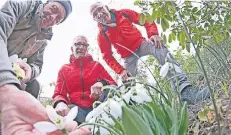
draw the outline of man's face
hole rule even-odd
[[[41,23],[41,28],[48,28],[60,23],[65,17],[66,13],[65,9],[60,3],[56,2],[48,2],[48,3],[44,5],[43,17]]]
[[[101,6],[97,8],[93,11],[92,15],[94,20],[100,23],[107,24],[111,23],[111,16],[109,11],[105,6]]]
[[[83,38],[78,38],[74,40],[74,43],[72,47],[72,50],[75,57],[78,58],[85,56],[89,45],[85,39]]]

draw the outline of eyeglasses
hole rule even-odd
[[[101,7],[99,7],[94,11],[92,15],[95,20],[100,20],[101,19],[101,15],[106,11],[104,10],[108,10],[103,6]]]
[[[77,42],[79,43],[74,43],[74,45],[72,46],[78,47],[82,45],[82,46],[87,47],[89,46],[89,44],[81,42]]]

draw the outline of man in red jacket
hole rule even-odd
[[[139,22],[140,13],[138,13],[132,10],[126,9],[117,10],[111,9],[99,2],[93,4],[90,8],[90,12],[93,18],[98,24],[99,29],[98,40],[98,44],[103,55],[103,58],[106,62],[115,72],[121,76],[122,80],[126,81],[129,76],[135,76],[137,73],[137,63],[139,58],[146,55],[150,55],[154,56],[158,60],[161,65],[164,65],[166,57],[177,66],[180,70],[180,66],[169,52],[167,48],[162,44],[162,40],[159,35],[157,27],[155,23],[149,23],[147,22],[143,25],[147,31],[147,35],[149,39],[145,39],[137,28],[134,24],[140,25]],[[172,77],[176,74],[174,70],[169,70],[168,75],[171,79],[171,83],[175,91],[177,85],[176,83],[178,79],[181,95],[183,101],[188,101],[189,103],[193,103],[197,101],[208,97],[209,93],[207,89],[199,91],[192,87],[188,80],[186,75],[182,74],[182,72],[176,71],[178,78]],[[124,67],[120,65],[112,55],[111,43],[117,51],[125,61]]]
[[[72,48],[71,48],[73,53],[70,57],[70,63],[63,65],[59,72],[54,94],[53,97],[54,103],[54,107],[58,113],[63,116],[66,116],[69,111],[68,105],[72,106],[78,106],[78,112],[77,116],[75,120],[79,123],[84,122],[87,114],[93,109],[92,106],[93,102],[97,100],[103,101],[107,97],[107,92],[102,92],[101,89],[104,85],[117,85],[110,75],[108,73],[99,62],[93,60],[91,55],[87,54],[87,50],[89,45],[86,37],[82,36],[77,36],[74,41]]]

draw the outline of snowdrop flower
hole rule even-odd
[[[49,118],[53,123],[45,121],[41,121],[34,124],[34,127],[38,130],[42,132],[53,132],[59,129],[65,131],[66,131],[64,125],[65,127],[65,124],[74,120],[74,119],[77,115],[78,111],[78,107],[73,107],[69,112],[67,115],[68,116],[63,117],[57,114],[55,110],[52,106],[48,105],[46,107],[46,111]]]
[[[22,59],[17,56],[19,55],[15,54],[9,57],[9,58],[11,62],[12,63],[21,62],[25,62],[26,63],[27,62],[27,58]]]
[[[137,102],[137,103],[150,102],[152,101],[152,98],[148,95],[147,91],[143,86],[142,84],[136,84],[136,88],[135,86],[136,89],[134,90],[135,92],[131,98],[133,98],[131,99]]]
[[[99,119],[95,118],[92,118],[91,121],[90,119],[88,123],[99,123],[103,125],[108,126],[108,124],[112,125],[113,126],[115,125],[114,121],[110,118],[109,117],[106,113],[104,113],[99,116],[103,117]],[[88,128],[90,128],[92,133],[96,134],[98,131],[100,134],[101,135],[108,135],[110,134],[108,130],[100,126],[92,125],[88,125],[87,124]]]
[[[101,116],[101,118],[104,122],[105,120],[105,124],[106,123],[113,126],[115,125],[115,123],[109,115],[105,113],[104,112]]]
[[[160,71],[160,75],[162,78],[166,77],[166,76],[170,69],[171,71],[172,69],[176,71],[177,73],[181,73],[182,72],[181,68],[177,65],[172,63],[167,62],[161,67]]]
[[[110,132],[106,129],[102,127],[97,128],[99,129],[100,135],[110,135]]]
[[[137,103],[141,104],[142,103],[147,102],[151,102],[152,100],[152,99],[147,92],[147,91],[143,86],[142,84],[137,83],[135,87],[131,87],[133,88],[127,92],[127,93],[122,96],[122,98],[126,101],[124,102],[129,103],[130,99],[131,99]]]
[[[132,90],[129,90],[128,92],[123,95],[122,94],[122,98],[126,101],[124,102],[129,103],[130,100],[132,95]]]
[[[91,111],[92,112],[89,112],[85,119],[86,122],[87,120],[87,122],[93,119],[94,118],[98,117],[98,116],[104,112],[104,109],[107,104],[107,102],[104,102],[102,103]],[[96,103],[98,102],[93,103],[95,104]],[[92,105],[94,106],[96,105]]]
[[[122,114],[122,110],[121,106],[118,102],[111,98],[107,98],[109,99],[103,103],[101,103],[98,107],[94,108],[91,112],[90,111],[86,117],[85,121],[87,121],[87,122],[91,120],[93,118],[99,117],[99,116],[105,112],[110,114],[111,115],[115,118],[117,118],[121,116]]]
[[[163,79],[167,74],[168,72],[170,67],[170,63],[168,62],[167,62],[161,67],[160,71],[160,75]]]
[[[117,118],[121,116],[122,114],[122,109],[120,104],[113,99],[111,98],[109,98],[108,101],[108,105],[109,113],[115,118]]]
[[[98,131],[100,135],[110,135],[110,132],[106,129],[100,126],[95,126],[93,125],[91,129],[91,132],[95,134],[96,134]]]

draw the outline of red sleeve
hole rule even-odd
[[[53,100],[54,107],[56,106],[58,102],[65,102],[67,104],[71,103],[69,101],[69,100],[67,96],[67,89],[64,76],[63,75],[62,69],[61,69],[58,74],[58,76],[55,88],[54,95],[52,96]]]
[[[124,9],[120,10],[120,12],[125,13],[133,23],[140,25],[139,23],[139,19],[141,14],[129,9]],[[158,30],[155,22],[151,23],[150,24],[147,20],[144,25],[145,28],[149,39],[152,35],[158,35]]]
[[[103,56],[103,58],[105,61],[109,66],[110,67],[118,74],[120,74],[124,69],[117,61],[113,56],[112,54],[111,45],[107,38],[106,37],[100,33],[98,35],[98,44],[100,48],[100,50]]]
[[[100,80],[103,80],[107,82],[109,86],[110,85],[116,85],[117,87],[117,84],[110,75],[100,63],[98,63],[100,73],[99,74]]]

